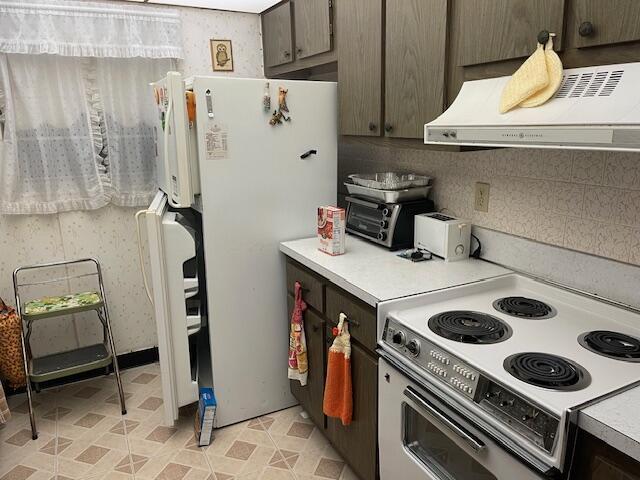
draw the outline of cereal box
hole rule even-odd
[[[341,208],[329,206],[318,207],[317,214],[317,233],[319,241],[319,250],[332,255],[340,255],[345,253],[345,229],[346,225],[345,218],[345,210]]]

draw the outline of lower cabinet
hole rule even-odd
[[[294,305],[293,286],[297,280],[303,286],[303,300],[308,294],[314,306],[307,302],[307,309],[304,314],[304,323],[309,365],[309,373],[306,387],[297,381],[291,381],[291,392],[309,414],[312,420],[361,480],[375,480],[378,476],[377,429],[377,374],[378,362],[375,350],[376,313],[374,308],[355,298],[326,279],[310,271],[292,260],[287,259],[287,281],[289,322]],[[351,365],[353,400],[353,416],[351,425],[343,426],[340,420],[324,416],[322,408],[327,366],[328,351],[334,339],[332,329],[337,324],[340,313],[344,313],[351,322]]]
[[[305,338],[307,345],[309,371],[306,386],[302,386],[299,381],[295,380],[290,381],[291,389],[292,393],[304,407],[307,412],[315,423],[319,425],[324,425],[324,417],[322,403],[323,398],[326,360],[325,359],[324,338],[325,324],[324,320],[310,309],[305,312],[304,317]],[[288,303],[289,319],[293,310],[294,300],[294,296],[288,295]]]
[[[577,480],[640,480],[640,462],[635,460],[607,444],[602,440],[580,429],[575,449],[573,465],[569,478]]]
[[[353,397],[353,414],[352,423],[344,427],[339,419],[327,418],[327,425],[326,434],[335,448],[348,462],[356,474],[362,479],[376,479],[377,468],[377,359],[357,344],[352,342],[351,362]],[[327,333],[329,341],[333,340],[330,328]]]

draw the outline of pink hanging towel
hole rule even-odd
[[[306,341],[303,320],[303,312],[308,308],[302,297],[302,286],[299,282],[295,282],[295,302],[291,318],[288,366],[288,378],[294,380],[298,380],[304,387],[307,383],[308,369],[308,365]]]

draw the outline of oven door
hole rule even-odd
[[[543,478],[520,462],[450,408],[446,403],[412,381],[382,358],[379,364],[379,434],[380,480],[395,480],[399,478],[406,480],[535,480]]]

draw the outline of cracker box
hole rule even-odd
[[[319,250],[331,255],[340,255],[345,253],[345,238],[346,234],[345,209],[331,206],[318,207],[317,216],[317,232],[319,243]]]
[[[206,446],[210,444],[212,439],[213,429],[217,404],[213,389],[209,388],[200,388],[199,402],[197,411],[196,411],[194,424],[195,436],[198,446]]]

